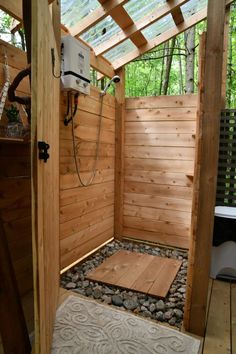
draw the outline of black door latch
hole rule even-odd
[[[39,141],[38,143],[39,155],[39,159],[44,161],[46,163],[48,159],[50,156],[47,151],[50,147],[50,145],[43,141]]]

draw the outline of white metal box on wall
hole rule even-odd
[[[90,48],[80,41],[69,35],[62,38],[61,51],[61,65],[62,73],[61,77],[62,89],[66,91],[73,91],[80,92],[87,95],[90,94]]]

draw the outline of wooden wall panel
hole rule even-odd
[[[28,163],[30,158],[30,148],[29,144],[20,143],[0,143],[0,159],[4,159],[5,163],[0,172],[0,193],[1,197],[0,202],[0,216],[2,220],[7,239],[16,276],[18,286],[20,293],[22,296],[29,291],[32,290],[33,285],[32,272],[32,249],[31,226],[31,192],[30,171],[26,171],[23,163],[16,168],[18,169],[13,168],[15,161],[15,156],[12,154],[15,148],[18,153],[22,152],[21,160]],[[11,173],[9,177],[9,171],[11,168]]]
[[[183,248],[189,248],[192,196],[192,181],[194,164],[195,148],[196,113],[197,97],[193,94],[183,96],[167,96],[134,98],[126,99],[125,140],[124,154],[125,158],[124,209],[124,223],[123,236],[126,237],[150,241]]]
[[[61,103],[60,142],[60,242],[61,270],[72,263],[114,236],[114,182],[115,148],[115,98],[107,94],[103,101],[101,139],[96,175],[91,185],[86,187],[81,186],[76,172],[76,168],[73,154],[72,131],[71,123],[66,127],[63,122],[66,110],[66,98],[62,94]],[[99,119],[99,114],[101,102],[99,92],[96,88],[92,87],[90,96],[79,96],[78,109],[74,120],[76,143],[80,142],[77,152],[77,158],[81,168],[81,172],[82,181],[87,182],[91,176],[96,150],[96,144]]]
[[[31,226],[31,200],[30,155],[30,143],[3,141],[0,140],[0,199],[0,216],[2,220],[8,243],[14,268],[16,274],[17,284],[22,297],[33,288],[32,267],[32,249]],[[0,86],[5,81],[4,66],[4,54],[7,53],[11,82],[19,71],[26,67],[26,56],[23,51],[1,40],[0,41]],[[30,91],[28,78],[25,78],[18,87],[20,94],[28,96]],[[1,121],[1,125],[7,124],[4,115]]]

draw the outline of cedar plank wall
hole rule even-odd
[[[126,99],[125,138],[125,171],[124,194],[124,223],[123,236],[127,237],[155,242],[162,244],[184,248],[189,248],[190,225],[192,198],[192,180],[194,164],[196,117],[197,96],[193,95],[169,96],[134,98]]]
[[[104,98],[100,149],[96,176],[91,186],[85,187],[80,186],[76,172],[73,155],[71,122],[66,128],[63,123],[66,108],[66,98],[63,94],[62,97],[60,131],[60,240],[61,268],[64,268],[113,237],[114,233],[114,171],[115,141],[115,98],[107,94]],[[91,92],[90,96],[79,96],[78,110],[74,120],[75,124],[75,136],[81,141],[78,151],[79,160],[81,164],[82,176],[82,180],[86,182],[90,176],[94,161],[98,127],[100,104],[99,90],[91,86]]]
[[[0,173],[0,215],[3,221],[5,231],[16,275],[17,282],[21,296],[31,290],[33,286],[32,273],[32,250],[31,227],[31,192],[30,169],[30,144],[21,142],[17,143],[12,143],[0,142],[0,162],[1,166]],[[5,79],[3,68],[4,56],[4,47],[7,51],[11,80],[12,80],[20,70],[26,67],[26,56],[24,52],[0,40],[0,89]],[[29,95],[29,85],[27,77],[19,86],[18,95]]]

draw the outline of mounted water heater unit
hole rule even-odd
[[[66,91],[79,92],[89,96],[90,92],[90,48],[80,41],[70,35],[62,37],[61,48],[61,68],[62,72],[61,77],[62,90]]]

